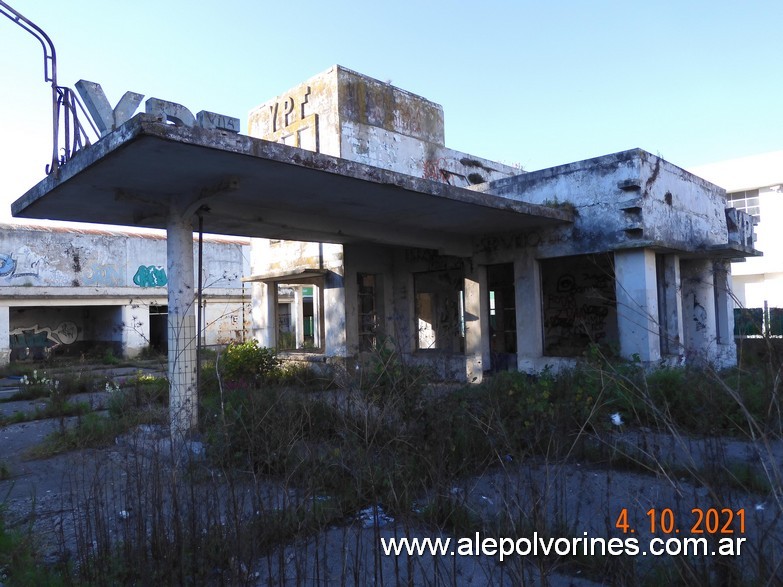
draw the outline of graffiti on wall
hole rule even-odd
[[[123,285],[123,273],[117,265],[101,264],[87,266],[83,271],[81,279],[82,285],[86,285],[116,287]]]
[[[577,356],[584,352],[589,344],[611,342],[616,334],[616,308],[613,271],[595,260],[588,261],[584,258],[573,258],[568,260],[546,261],[542,263],[542,274],[544,301],[545,354],[552,356]]]
[[[137,270],[133,278],[133,281],[137,286],[145,288],[152,287],[163,287],[167,285],[167,276],[163,267],[152,265],[147,266],[141,265]]]
[[[448,172],[446,170],[448,163],[443,157],[436,160],[429,159],[424,161],[422,177],[430,180],[444,182],[448,182],[449,176]]]
[[[437,159],[428,159],[423,162],[422,167],[422,178],[427,179],[461,187],[486,182],[486,178],[475,170],[470,173],[470,168],[488,169],[482,165],[479,161],[464,158],[460,160],[458,165],[453,161],[442,157]],[[461,171],[455,171],[453,167],[457,167]]]
[[[29,256],[23,253],[20,260],[18,255],[16,259],[10,254],[0,253],[0,277],[7,278],[36,277],[39,275],[38,269],[41,259],[28,259]]]
[[[45,326],[41,327],[37,324],[27,327],[21,327],[14,329],[10,332],[10,345],[14,358],[22,359],[29,358],[40,358],[57,346],[73,344],[77,340],[78,329],[75,323],[71,321],[64,321],[54,328]]]

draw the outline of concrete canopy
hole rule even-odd
[[[13,216],[21,217],[164,228],[171,209],[204,212],[204,229],[209,233],[291,240],[348,243],[367,242],[438,249],[445,253],[470,253],[470,238],[484,234],[514,232],[573,221],[573,212],[519,201],[435,182],[229,132],[166,124],[151,116],[142,113],[76,155],[60,170],[58,178],[52,173],[11,205]]]

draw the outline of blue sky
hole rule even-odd
[[[71,87],[81,78],[101,83],[112,105],[127,90],[181,103],[194,112],[204,109],[240,117],[244,133],[249,109],[337,63],[426,97],[444,106],[447,146],[533,170],[640,146],[684,168],[783,148],[783,78],[781,74],[783,1],[688,1],[538,0],[467,2],[242,1],[200,2],[137,0],[129,4],[93,0],[10,0],[10,4],[45,30],[57,48],[59,83]],[[0,69],[4,83],[0,98],[0,218],[10,216],[8,205],[43,177],[51,151],[50,91],[43,79],[43,53],[37,41],[10,21],[0,17]]]

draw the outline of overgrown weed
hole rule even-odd
[[[747,370],[644,369],[639,364],[608,361],[596,352],[571,372],[536,374],[500,373],[483,383],[445,394],[433,392],[423,371],[411,368],[394,348],[385,345],[356,368],[330,374],[338,389],[299,368],[288,376],[272,352],[250,345],[204,362],[199,429],[207,453],[182,465],[174,446],[137,440],[119,485],[115,473],[85,474],[78,484],[86,500],[74,510],[78,579],[94,585],[114,582],[252,584],[277,576],[281,568],[295,569],[293,584],[306,584],[329,567],[327,547],[317,545],[328,535],[340,534],[343,546],[354,544],[340,579],[347,584],[377,575],[386,563],[377,554],[380,523],[373,524],[374,552],[360,550],[362,528],[355,531],[357,511],[369,509],[388,513],[395,533],[526,537],[618,536],[615,521],[620,507],[631,507],[630,496],[613,494],[631,474],[640,487],[636,515],[643,517],[648,508],[671,508],[684,518],[694,508],[745,508],[752,551],[743,561],[674,557],[649,563],[630,557],[550,555],[514,560],[500,567],[490,556],[479,559],[487,578],[501,575],[507,583],[545,582],[553,573],[576,574],[617,584],[740,584],[779,577],[781,561],[781,488],[774,444],[781,442],[777,397]],[[139,378],[110,404],[110,418],[83,417],[82,434],[105,441],[132,430],[139,407],[162,402],[161,383]],[[434,566],[395,566],[390,582],[430,582]],[[726,442],[744,442],[758,454],[746,463],[728,453]],[[653,485],[669,502],[643,502],[644,490]],[[291,380],[312,378],[320,383],[297,390]],[[91,441],[61,437],[61,446],[83,446]],[[440,584],[461,584],[455,560],[452,574]],[[130,438],[144,437],[137,427]]]

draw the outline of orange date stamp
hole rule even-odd
[[[661,534],[668,535],[686,532],[695,535],[729,535],[745,533],[745,508],[736,510],[729,508],[692,508],[689,516],[677,516],[672,508],[652,508],[645,512],[646,520],[645,528],[652,534]],[[636,533],[637,529],[629,520],[628,508],[622,508],[616,520],[615,525],[623,534]]]

